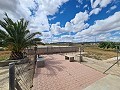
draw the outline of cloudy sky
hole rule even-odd
[[[48,43],[51,42],[70,42],[97,41],[120,41],[120,0],[0,0],[0,18],[1,20],[4,16],[4,12],[7,12],[10,18],[11,17],[15,21],[21,18],[26,18],[24,19],[29,20],[29,25],[28,27],[31,32],[35,32],[38,31],[42,33],[41,39],[42,37],[43,41]]]

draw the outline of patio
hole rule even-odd
[[[77,62],[70,62],[67,60],[65,60],[64,56],[58,54],[54,54],[52,55],[44,55],[45,61],[45,67],[43,68],[36,68],[36,72],[35,73],[33,82],[33,86],[32,90],[81,90],[85,88],[98,80],[102,78],[107,75],[100,73],[102,72],[96,71],[96,70],[86,66]]]

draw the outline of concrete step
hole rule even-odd
[[[106,76],[92,84],[91,85],[84,89],[82,90],[120,90],[120,84],[119,86],[120,81],[120,77],[113,75],[108,75]]]

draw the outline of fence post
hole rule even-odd
[[[11,63],[9,63],[9,90],[15,90],[15,63],[13,62]]]
[[[34,60],[35,58],[35,65],[37,61],[37,46],[35,46],[34,48],[35,54]]]
[[[79,49],[80,53],[79,59],[80,63],[83,61],[82,50],[82,48],[81,45]]]
[[[47,56],[48,54],[48,45],[47,47]]]

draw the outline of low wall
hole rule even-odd
[[[0,61],[0,67],[7,66],[9,66],[9,63],[14,62],[16,63],[14,64],[21,64],[26,63],[30,60],[27,58],[23,58],[25,59],[13,60],[6,60]]]
[[[49,54],[62,53],[75,52],[79,51],[79,48],[78,47],[68,46],[63,46],[65,47],[59,46],[61,47],[57,46],[47,46],[43,47],[38,47],[37,50],[37,54]],[[34,54],[34,50],[33,49],[29,49],[28,51],[30,51],[27,53],[31,54]],[[26,51],[27,51],[27,50],[26,50]]]

